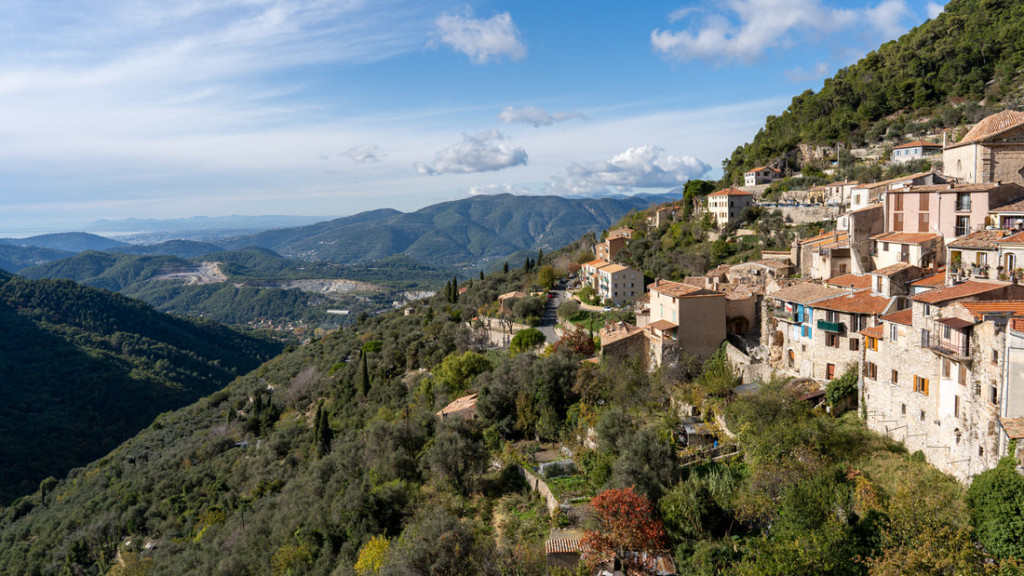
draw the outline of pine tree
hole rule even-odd
[[[361,395],[366,396],[370,388],[370,380],[368,370],[366,354],[365,352],[361,352],[361,372],[360,391]]]
[[[531,267],[531,261],[529,257],[526,257],[523,266],[524,270],[529,271]]]

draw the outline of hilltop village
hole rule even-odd
[[[1024,435],[1024,224],[1024,112],[1004,111],[985,118],[957,141],[938,144],[919,141],[892,147],[892,163],[941,156],[943,170],[923,172],[878,182],[835,182],[807,191],[834,210],[835,229],[793,242],[790,251],[762,251],[761,259],[713,268],[702,276],[673,281],[657,278],[643,287],[643,273],[617,262],[636,232],[628,228],[612,229],[595,248],[595,259],[581,266],[580,279],[604,302],[617,305],[633,302],[636,323],[614,322],[600,330],[601,355],[608,357],[642,357],[651,369],[689,355],[706,358],[725,340],[729,358],[742,372],[748,385],[775,373],[793,377],[807,389],[807,400],[822,402],[829,382],[849,372],[856,373],[856,397],[849,407],[857,409],[868,427],[923,454],[930,464],[968,484],[975,474],[993,468]],[[780,169],[763,165],[746,172],[744,189],[727,188],[708,194],[696,208],[696,217],[711,217],[719,230],[736,221],[746,207],[758,205],[758,193],[782,176]],[[645,220],[654,229],[680,216],[681,203],[654,209]]]

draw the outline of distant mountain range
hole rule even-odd
[[[680,195],[672,193],[657,195],[640,195],[620,198],[574,199],[552,196],[484,195],[433,205],[411,213],[403,213],[393,210],[378,210],[303,227],[268,231],[223,243],[227,247],[261,246],[283,255],[308,260],[323,260],[341,263],[369,262],[400,254],[435,267],[457,269],[483,268],[524,251],[554,250],[576,240],[588,232],[597,232],[611,226],[630,210],[644,209],[652,205],[679,199]]]
[[[0,345],[0,435],[0,504],[34,490],[45,476],[59,476],[102,455],[149,424],[157,414],[184,406],[217,390],[280,351],[280,345],[241,334],[220,325],[171,317],[137,301],[63,280],[28,280],[0,272],[0,322],[4,327]]]

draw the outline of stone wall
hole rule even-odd
[[[831,206],[778,206],[780,207],[764,206],[768,210],[780,210],[786,222],[794,224],[800,224],[824,221],[836,218],[840,212],[839,207]]]
[[[517,464],[517,470],[525,479],[530,488],[538,492],[545,500],[548,512],[551,516],[555,516],[560,508],[560,503],[549,488],[547,484],[521,466]]]

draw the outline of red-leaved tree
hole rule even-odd
[[[665,530],[661,520],[655,514],[653,506],[646,496],[635,493],[632,487],[622,489],[612,489],[603,491],[591,501],[600,525],[599,532],[586,532],[583,539],[584,548],[589,548],[588,556],[597,561],[608,558],[614,553],[622,559],[627,551],[647,551],[652,552],[664,549],[666,542]]]

